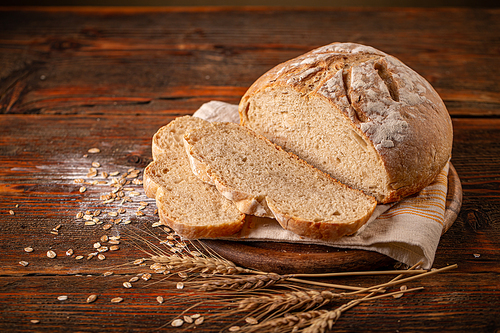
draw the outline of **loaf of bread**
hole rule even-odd
[[[192,173],[183,143],[184,134],[188,131],[200,126],[205,126],[209,123],[199,118],[187,116],[180,117],[159,129],[153,138],[152,149],[154,161],[147,166],[144,172],[144,188],[147,196],[156,199],[160,220],[164,224],[170,226],[180,235],[188,239],[221,237],[233,234],[242,228],[245,215],[240,212],[232,202],[221,195],[215,187],[202,181]]]
[[[186,151],[191,161],[191,165],[196,174],[215,185],[222,195],[233,201],[241,212],[253,215],[276,218],[283,228],[305,237],[324,240],[333,240],[356,231],[369,219],[376,206],[376,200],[360,191],[349,188],[290,153],[286,152],[265,138],[242,126],[231,123],[210,123],[206,126],[200,127],[189,132],[185,136]]]
[[[291,152],[343,183],[373,196],[381,203],[390,203],[417,192],[429,184],[442,169],[450,158],[452,145],[452,124],[445,105],[434,89],[426,80],[396,58],[371,47],[350,43],[334,43],[314,50],[277,66],[266,73],[251,86],[243,97],[239,105],[241,124],[264,136],[287,151]]]

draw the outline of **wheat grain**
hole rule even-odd
[[[268,273],[270,274],[255,275],[238,278],[237,279],[233,278],[220,279],[203,283],[201,287],[200,286],[200,291],[211,291],[220,289],[239,290],[239,291],[266,288],[285,280],[286,280],[294,275],[280,275],[273,273]]]
[[[259,332],[265,333],[266,332],[283,332],[287,331],[296,332],[301,328],[307,326],[312,319],[320,316],[327,312],[327,310],[310,310],[312,311],[301,312],[290,314],[292,313],[287,313],[281,317],[269,319],[253,325],[243,327],[243,331],[248,333]]]
[[[57,255],[53,250],[49,250],[48,252],[47,250],[47,257],[52,259],[56,257]]]
[[[303,330],[303,333],[324,333],[327,329],[331,330],[333,326],[336,322],[340,316],[342,311],[339,309],[334,309],[336,310],[326,312],[316,318],[312,320],[311,324]]]
[[[20,265],[25,267],[29,265],[29,262],[25,261],[20,261],[19,263]]]
[[[93,294],[89,296],[88,297],[86,300],[87,303],[91,303],[97,300],[98,296],[95,294]]]
[[[174,327],[179,327],[183,325],[184,321],[181,319],[176,319],[172,321],[171,325]]]
[[[34,251],[32,247],[27,247],[23,249],[25,250],[24,251],[28,253],[30,253]]]
[[[112,299],[111,298],[111,303],[119,303],[123,301],[123,298],[119,297],[117,297]]]
[[[209,272],[213,274],[237,274],[248,270],[246,270],[237,266],[233,263],[224,259],[208,257],[196,257],[173,255],[154,255],[150,257],[155,263],[167,264],[174,269],[184,270],[192,272],[197,271],[203,273]]]
[[[95,154],[95,153],[99,153],[100,151],[100,149],[98,148],[90,148],[88,151],[88,153]]]

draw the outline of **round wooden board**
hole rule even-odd
[[[318,245],[255,241],[246,241],[200,240],[207,246],[223,257],[240,266],[268,272],[275,272],[280,274],[295,273],[316,273],[342,271],[369,270],[387,266],[393,264],[395,260],[376,252],[360,250],[342,249]],[[450,168],[448,176],[448,189],[443,234],[450,228],[456,219],[460,210],[462,202],[462,187],[456,171],[450,162]]]

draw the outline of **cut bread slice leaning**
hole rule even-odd
[[[244,221],[244,216],[231,201],[220,195],[215,187],[202,181],[192,173],[183,144],[183,137],[185,132],[208,123],[204,120],[194,117],[186,116],[178,118],[167,125],[159,129],[153,138],[152,148],[154,161],[147,166],[144,172],[144,188],[147,196],[156,199],[160,221],[174,229],[178,234],[188,239],[224,237],[235,233],[242,228]]]
[[[205,180],[209,179],[225,197],[233,201],[241,212],[253,215],[276,218],[283,228],[305,237],[324,240],[334,240],[345,235],[354,233],[369,219],[376,206],[375,198],[341,184],[328,175],[304,162],[294,155],[285,151],[265,138],[242,126],[230,123],[211,123],[187,133],[184,138],[187,152],[193,169]]]

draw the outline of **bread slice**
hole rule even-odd
[[[304,162],[294,155],[286,152],[263,137],[240,125],[229,123],[212,123],[187,133],[184,138],[187,152],[193,169],[205,179],[209,179],[225,197],[233,201],[241,212],[260,216],[276,218],[282,227],[299,235],[316,239],[333,240],[356,231],[369,219],[376,206],[376,200],[372,197],[343,185],[326,174]]]
[[[241,124],[248,127],[343,183],[376,197],[379,202],[388,203],[417,192],[429,184],[441,171],[451,157],[452,143],[452,123],[446,107],[437,93],[425,79],[396,58],[369,46],[352,43],[335,43],[318,48],[281,64],[270,70],[257,80],[248,90],[239,104]]]
[[[202,181],[192,173],[183,144],[183,137],[185,132],[208,123],[204,120],[194,117],[186,116],[178,118],[167,125],[159,129],[153,138],[152,148],[154,161],[147,166],[144,172],[144,188],[148,197],[155,198],[161,222],[171,227],[180,235],[187,239],[224,237],[233,234],[242,228],[244,221],[244,216],[231,201],[220,195],[216,188]]]

